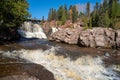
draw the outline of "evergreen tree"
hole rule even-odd
[[[97,2],[94,8],[94,11],[92,13],[92,24],[91,22],[92,26],[93,27],[98,27],[99,14],[98,10],[99,12],[99,6],[98,2]]]
[[[65,10],[63,10],[62,15],[62,19],[61,20],[63,25],[64,25],[67,19],[66,20],[66,15]]]
[[[104,23],[104,27],[107,27],[107,29],[110,25],[110,20],[109,15],[107,10],[105,13]]]
[[[58,10],[58,20],[61,21],[62,19],[63,10],[63,6],[60,6]]]
[[[74,7],[73,5],[72,10],[72,21],[73,23],[77,21],[78,16],[78,12],[75,5]]]
[[[53,20],[57,20],[57,14],[56,9],[51,8],[48,15],[48,19],[49,21]]]
[[[64,5],[65,15],[66,19],[68,19],[68,14],[67,5]]]
[[[90,14],[90,2],[87,2],[86,9],[86,14],[89,18]]]
[[[22,22],[23,23],[28,17],[30,17],[28,10],[28,6],[29,6],[27,2],[27,0],[1,0],[0,3],[0,22],[1,22],[0,26],[12,27],[16,26],[20,26]]]
[[[90,2],[87,2],[86,9],[86,15],[88,18],[88,26],[90,27],[91,26],[90,17]]]

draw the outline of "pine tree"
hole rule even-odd
[[[86,15],[88,18],[88,26],[90,27],[91,26],[90,19],[90,2],[87,2],[86,9]]]
[[[66,20],[66,15],[65,10],[63,10],[62,15],[62,19],[61,20],[63,25],[64,25],[67,19]]]
[[[87,2],[86,9],[86,14],[89,18],[90,14],[90,2]]]
[[[107,10],[105,13],[104,23],[104,27],[105,27],[109,28],[110,24],[110,20],[109,15]]]
[[[97,2],[94,8],[94,11],[92,13],[92,22],[91,20],[92,27],[98,27],[99,14],[98,10],[99,12],[99,6],[98,2]]]
[[[78,16],[78,12],[75,5],[74,7],[73,5],[72,10],[72,21],[73,23],[77,21]]]
[[[68,14],[67,5],[64,5],[65,15],[66,19],[68,19]]]
[[[58,20],[61,21],[62,19],[63,10],[63,6],[60,6],[58,10]]]

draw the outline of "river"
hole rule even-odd
[[[105,49],[101,49],[85,48],[81,48],[75,45],[69,45],[60,43],[50,42],[48,40],[42,39],[33,39],[29,40],[25,40],[13,43],[9,43],[2,45],[0,45],[0,70],[0,80],[7,80],[7,79],[12,77],[13,79],[10,80],[18,80],[18,76],[20,80],[24,79],[27,80],[47,80],[72,80],[120,80],[120,52],[119,50]],[[44,71],[43,72],[44,68],[49,71]],[[46,78],[46,76],[50,76],[49,79]]]
[[[120,50],[111,49],[91,48],[86,48],[80,47],[76,45],[71,45],[59,43],[52,42],[48,41],[46,36],[44,33],[43,29],[37,24],[29,23],[25,23],[18,32],[22,35],[20,36],[27,37],[25,38],[21,38],[21,40],[17,42],[7,43],[1,44],[0,47],[0,80],[120,80]],[[43,39],[34,39],[36,38],[45,38]]]

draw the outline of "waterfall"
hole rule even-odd
[[[35,24],[31,22],[24,22],[18,31],[20,35],[26,38],[35,38],[46,39],[47,38],[42,28],[39,24]]]
[[[59,30],[55,27],[52,27],[52,33],[57,32]]]

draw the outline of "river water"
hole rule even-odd
[[[0,80],[8,80],[12,75],[12,79],[10,80],[44,80],[77,80],[120,80],[120,52],[119,50],[105,49],[84,48],[81,48],[75,45],[69,45],[60,43],[50,42],[48,40],[42,39],[33,39],[29,40],[24,40],[19,42],[11,43],[3,44],[5,45],[0,45]],[[49,71],[42,71],[41,73],[41,67],[42,69],[43,70],[47,70]],[[49,76],[49,78],[46,77]]]
[[[25,22],[19,31],[20,35],[29,39],[22,38],[19,42],[8,43],[2,44],[0,46],[0,80],[120,80],[120,50],[107,49],[103,49],[97,48],[98,49],[90,48],[82,48],[76,45],[70,45],[59,43],[52,42],[48,41],[46,36],[41,26],[37,24],[34,24],[30,22]],[[51,31],[55,33],[56,30]],[[39,39],[34,39],[36,38],[41,38]],[[40,39],[43,38],[45,39]]]

